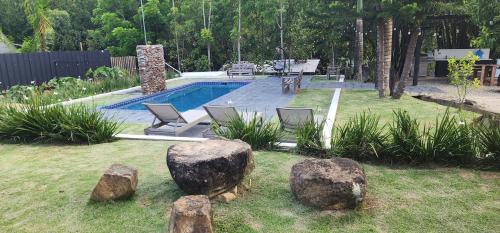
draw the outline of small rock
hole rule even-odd
[[[242,181],[244,177],[252,172],[255,166],[250,145],[239,140],[230,141],[228,140],[207,140],[209,141],[181,143],[172,146],[168,149],[167,158],[167,164],[172,177],[176,184],[185,192],[192,195],[207,195],[211,198],[223,193],[227,192],[235,187]]]
[[[216,197],[216,200],[223,202],[228,203],[236,199],[237,197],[234,193],[228,192],[221,194]]]
[[[197,195],[193,196],[186,196],[182,197],[175,202],[172,207],[170,219],[169,230],[170,233],[212,233],[213,231],[211,220],[211,205],[208,196],[204,195]]]
[[[290,183],[291,189],[296,198],[303,204],[320,208],[323,210],[329,210],[352,209],[359,205],[364,198],[366,193],[367,187],[366,177],[362,167],[356,162],[350,159],[344,158],[334,158],[332,159],[307,159],[293,166],[290,176]]]
[[[106,170],[95,187],[91,195],[91,200],[102,202],[102,201],[117,200],[126,199],[130,197],[135,193],[138,181],[138,173],[137,169],[127,166],[119,164],[114,164]]]

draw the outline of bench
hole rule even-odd
[[[227,74],[230,78],[234,78],[235,74],[237,76],[252,76],[255,80],[255,66],[254,64],[245,62],[246,63],[237,64],[233,64],[231,68],[227,70]]]

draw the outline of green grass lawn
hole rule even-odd
[[[0,175],[0,232],[164,232],[169,216],[171,203],[183,195],[172,180],[165,163],[166,151],[171,142],[118,141],[113,143],[88,146],[0,145]],[[305,158],[294,154],[273,152],[255,152],[256,168],[251,175],[252,183],[251,190],[235,201],[228,204],[219,203],[213,204],[215,232],[496,232],[500,226],[500,173],[454,168],[434,168],[430,169],[396,168],[363,164],[367,175],[369,188],[367,200],[360,210],[334,213],[326,213],[300,205],[294,199],[289,188],[288,179],[291,166]],[[113,163],[123,163],[139,168],[139,183],[137,192],[132,200],[106,204],[89,202],[90,193],[104,170]]]
[[[334,89],[304,89],[298,94],[293,98],[289,105],[293,107],[305,107],[312,108],[316,112],[323,115],[327,114],[330,106],[333,95]]]
[[[393,110],[401,109],[409,112],[409,114],[423,123],[432,124],[435,122],[437,116],[444,114],[449,107],[430,102],[419,100],[408,95],[404,95],[400,100],[394,100],[390,98],[386,98],[382,99],[378,98],[378,92],[370,90],[349,90],[343,89],[341,93],[336,119],[336,124],[341,124],[350,118],[364,111],[380,116],[380,123],[383,124],[392,122]],[[478,114],[466,111],[459,112],[454,108],[449,108],[450,113],[471,121],[473,118],[478,116]]]

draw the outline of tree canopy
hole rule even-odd
[[[266,60],[281,58],[277,49],[280,45],[280,13],[283,13],[283,36],[285,57],[298,59],[317,58],[321,60],[320,68],[324,71],[334,52],[339,63],[351,62],[354,57],[356,18],[363,18],[363,61],[375,68],[377,40],[377,21],[392,17],[394,21],[394,39],[393,76],[400,76],[403,71],[406,49],[413,31],[421,34],[423,42],[422,51],[432,48],[487,47],[492,49],[494,55],[500,53],[500,2],[496,0],[376,0],[364,1],[363,10],[358,10],[358,0],[246,0],[242,2],[241,16],[241,58],[261,64]],[[108,49],[113,56],[135,55],[135,45],[144,43],[142,11],[139,1],[135,0],[30,0],[20,1],[0,0],[0,27],[8,38],[16,44],[23,44],[22,51],[59,50],[77,50],[81,48],[89,50]],[[238,1],[228,0],[143,0],[144,16],[148,44],[164,44],[168,62],[184,71],[220,69],[223,65],[237,60],[238,14]]]

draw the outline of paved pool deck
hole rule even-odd
[[[291,93],[283,94],[281,91],[281,82],[279,78],[275,77],[268,77],[264,79],[249,80],[239,79],[233,79],[230,81],[249,81],[250,83],[240,88],[207,103],[206,105],[221,105],[234,106],[240,111],[255,111],[262,112],[265,118],[270,119],[275,115],[276,108],[288,106],[288,103],[292,100],[295,95]],[[154,116],[148,111],[134,110],[112,109],[106,110],[102,109],[106,116],[114,120],[127,123],[150,123],[154,120]],[[310,77],[304,79],[305,83],[310,81]],[[138,91],[137,94],[132,94],[138,97],[142,95]],[[196,108],[202,110],[202,106]],[[226,80],[217,80],[221,82]]]

